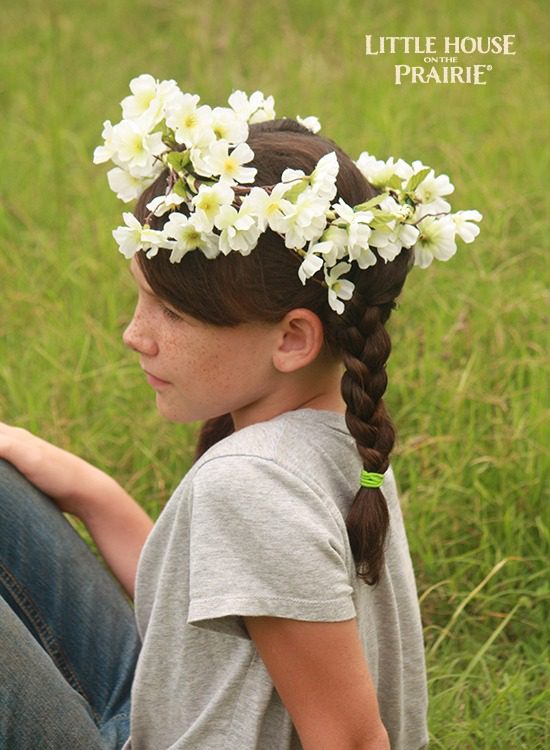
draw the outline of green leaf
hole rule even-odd
[[[388,223],[398,218],[395,213],[389,212],[379,211],[374,214],[374,218],[383,221],[384,223]]]
[[[189,194],[188,188],[184,182],[179,178],[173,186],[173,191],[178,195],[182,197],[187,198]]]
[[[387,193],[382,193],[377,195],[365,202],[357,205],[354,208],[355,211],[362,211],[370,209],[375,207],[379,205],[382,200],[387,197]]]
[[[177,173],[180,174],[185,170],[190,161],[189,157],[189,153],[187,150],[182,152],[177,152],[173,151],[167,154],[165,158],[166,163]]]
[[[192,174],[187,174],[185,177],[185,181],[189,187],[192,193],[197,194],[198,192],[198,182],[195,176],[191,175]]]
[[[398,191],[402,191],[402,179],[398,175],[394,174],[386,183],[386,186],[394,190]]]
[[[307,180],[303,179],[296,184],[288,191],[284,194],[284,198],[288,200],[292,203],[295,203],[300,194],[305,190],[308,186]]]
[[[177,143],[175,139],[175,134],[173,130],[168,127],[164,121],[163,121],[155,128],[154,132],[158,132],[159,130],[162,134],[162,138],[163,142],[167,145],[176,147]]]
[[[429,173],[431,170],[430,166],[425,168],[421,170],[417,173],[411,176],[407,184],[406,189],[407,192],[415,190],[421,183]]]
[[[386,227],[388,223],[392,222],[396,218],[393,214],[381,212],[375,214],[373,219],[369,224],[372,229],[378,229]]]

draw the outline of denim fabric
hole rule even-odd
[[[28,749],[117,750],[122,747],[129,734],[130,691],[140,646],[132,609],[123,592],[52,502],[5,461],[0,460],[0,746],[14,750]]]

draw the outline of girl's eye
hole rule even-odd
[[[171,320],[181,320],[181,317],[172,310],[161,303],[161,307],[162,311],[165,316],[166,317]]]

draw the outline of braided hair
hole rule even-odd
[[[363,270],[354,265],[347,277],[355,284],[354,294],[347,303],[341,316],[330,309],[320,273],[302,286],[297,273],[301,258],[286,247],[279,236],[268,230],[259,239],[257,248],[245,258],[237,252],[221,255],[212,261],[199,252],[187,253],[179,264],[171,264],[165,252],[148,259],[140,252],[137,257],[142,272],[154,292],[174,307],[202,321],[221,326],[231,326],[254,321],[277,323],[292,309],[305,307],[317,314],[323,324],[325,343],[331,354],[340,358],[346,368],[341,380],[341,392],[346,405],[346,424],[355,441],[365,470],[383,474],[387,469],[396,434],[382,399],[387,385],[386,364],[392,347],[385,326],[412,263],[412,252],[404,249],[390,264],[380,259],[375,265]],[[334,150],[338,158],[337,195],[350,205],[357,205],[375,195],[375,191],[348,156],[333,141],[312,133],[292,119],[281,119],[250,125],[248,142],[256,156],[250,165],[257,169],[255,185],[274,185],[288,166],[310,174],[322,156]],[[361,487],[352,502],[346,521],[350,543],[359,576],[370,585],[379,580],[383,562],[384,543],[389,521],[387,505],[381,489]],[[205,422],[199,434],[195,460],[215,443],[233,431],[231,415],[221,415]],[[145,204],[165,192],[166,176],[164,172],[142,195],[136,207],[136,216],[142,223],[149,214]],[[152,228],[160,229],[166,220],[166,216],[148,218]]]

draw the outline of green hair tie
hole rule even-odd
[[[361,487],[374,488],[378,488],[382,485],[384,478],[384,474],[377,473],[373,472],[369,472],[362,469],[360,477],[360,483]]]

